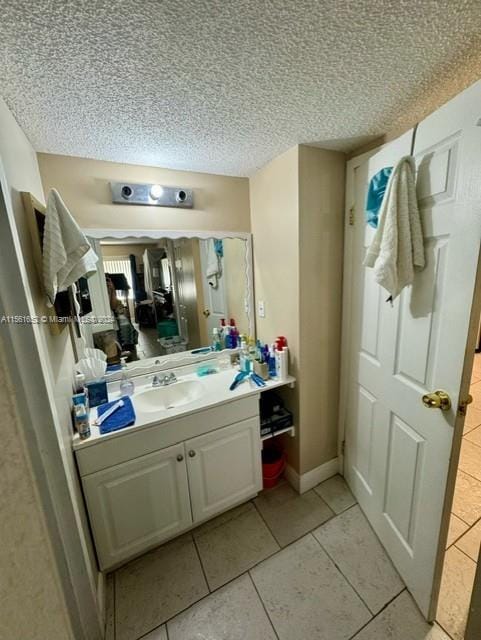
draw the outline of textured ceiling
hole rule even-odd
[[[0,22],[0,92],[37,151],[234,175],[248,175],[295,143],[308,143],[346,151],[387,131],[411,124],[481,76],[481,0],[322,0],[2,0]]]

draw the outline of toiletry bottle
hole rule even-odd
[[[276,376],[276,365],[275,350],[275,346],[276,345],[272,344],[269,349],[269,357],[268,361],[269,377],[271,378],[275,378]]]
[[[120,383],[120,394],[123,396],[129,396],[133,395],[135,389],[135,385],[132,379],[130,378],[125,358],[122,358],[122,375]]]
[[[231,344],[231,348],[235,349],[240,346],[240,338],[238,330],[236,326],[235,320],[232,317],[230,320],[230,325]]]
[[[222,345],[225,341],[225,334],[226,322],[224,318],[221,318],[220,322],[219,335]]]
[[[88,415],[84,404],[75,404],[74,407],[74,419],[76,428],[79,434],[80,439],[84,439],[88,438],[91,434]]]
[[[288,350],[287,346],[279,348],[279,342],[277,349],[276,347],[275,355],[276,369],[277,377],[280,381],[284,381],[287,379],[288,371]]]
[[[231,331],[229,326],[226,326],[224,330],[224,344],[226,349],[230,349],[232,348],[232,344]]]
[[[213,330],[212,350],[215,351],[220,351],[222,350],[222,346],[218,328],[214,327]]]

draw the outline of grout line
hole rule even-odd
[[[249,570],[247,574],[252,584],[254,589],[256,592],[262,606],[270,623],[277,640],[280,640],[276,629],[268,611],[260,593],[259,592],[255,583]]]
[[[355,640],[356,636],[374,621],[379,616],[384,612],[386,608],[396,600],[404,591],[407,591],[407,587],[404,587],[399,593],[386,603],[378,613],[372,616],[370,620],[368,621],[361,627],[351,636],[347,640]]]
[[[201,568],[206,584],[209,594],[213,592],[210,586],[202,560],[201,555],[194,536],[192,536],[192,540],[198,557]]]
[[[477,565],[476,561],[475,561],[466,553],[460,548],[455,545],[454,545],[458,551],[459,551],[467,558],[476,565]]]
[[[116,572],[117,574],[116,570],[113,575],[112,586],[113,595],[112,593],[113,605],[113,640],[116,640],[117,634],[117,627],[116,604]]]
[[[340,567],[337,563],[314,534],[311,534],[314,539],[330,560],[339,572],[346,582],[357,595],[364,605],[371,616],[371,620],[376,614],[371,609],[367,603],[351,582],[343,572]]]
[[[436,619],[435,622],[443,631],[448,637],[451,640],[453,640],[453,638],[451,635],[439,621],[439,620]]]
[[[253,500],[249,501],[253,505],[280,548],[253,565],[248,569],[237,575],[215,589],[211,590],[205,573],[200,554],[194,537],[191,531],[180,535],[190,535],[197,553],[209,593],[208,593],[186,607],[178,611],[169,618],[165,619],[162,623],[145,632],[142,636],[140,636],[135,640],[140,640],[153,631],[159,628],[164,624],[167,630],[167,624],[176,617],[198,604],[211,595],[230,584],[242,576],[246,575],[253,569],[262,563],[273,557],[294,544],[298,542],[303,538],[309,535],[312,535],[312,532],[340,515],[333,512],[333,514],[329,519],[305,532],[300,536],[283,547],[280,544],[269,526],[256,506]],[[150,553],[172,541],[168,541],[168,542],[161,545],[145,553]],[[342,513],[343,513],[358,505],[356,504],[352,505]],[[114,631],[116,631],[116,623],[114,626]],[[371,610],[368,608],[369,614]]]
[[[464,474],[475,480],[475,481],[481,485],[481,480],[477,478],[468,472],[463,469],[458,465],[458,467],[457,472],[461,471]],[[474,445],[475,444],[470,441],[469,440],[470,444],[474,444],[472,445],[477,446],[479,445]],[[457,473],[456,475],[456,481],[457,479]],[[477,447],[480,448],[481,450],[481,447]]]

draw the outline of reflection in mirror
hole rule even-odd
[[[89,342],[106,353],[109,364],[118,364],[122,358],[129,362],[212,346],[214,329],[220,327],[224,319],[228,325],[233,319],[240,334],[249,336],[249,300],[246,240],[238,238],[207,239],[181,238],[92,240],[102,266],[97,275],[100,288],[103,304],[98,304],[92,295],[93,317],[104,315],[106,310],[113,318],[113,325],[92,324]]]

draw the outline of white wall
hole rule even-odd
[[[295,439],[284,438],[290,463],[301,475],[336,457],[342,279],[344,175],[345,158],[343,154],[302,145],[292,148],[272,161],[250,179],[251,215],[254,249],[256,303],[261,299],[265,304],[266,318],[256,317],[258,335],[263,341],[272,342],[277,335],[285,335],[289,342],[291,372],[299,381],[294,391],[284,391],[286,403],[294,412],[297,430]]]

